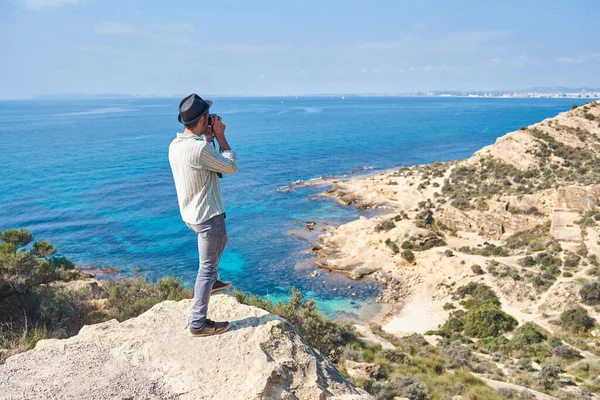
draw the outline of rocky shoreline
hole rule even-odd
[[[597,141],[600,128],[595,118],[600,116],[600,103],[596,102],[587,107],[576,109],[500,137],[495,143],[478,151],[469,159],[408,167],[347,179],[332,179],[326,182],[329,186],[321,195],[331,197],[342,205],[364,210],[376,209],[387,214],[373,217],[363,217],[320,233],[313,249],[318,267],[346,274],[353,279],[368,277],[380,282],[385,288],[384,294],[377,300],[390,304],[392,312],[385,316],[384,329],[394,333],[424,332],[436,328],[450,315],[442,306],[452,297],[450,288],[483,279],[507,297],[503,301],[518,310],[538,304],[531,300],[525,301],[521,292],[528,290],[526,284],[514,293],[502,288],[507,285],[489,274],[481,276],[473,272],[471,265],[486,266],[489,261],[516,266],[523,251],[511,251],[506,255],[493,254],[493,248],[504,248],[508,237],[548,223],[550,236],[572,252],[581,242],[581,230],[573,228],[573,222],[584,212],[594,208],[598,203],[600,187],[566,172],[571,166],[570,153],[561,159],[556,154],[548,154],[558,143],[568,149],[589,149],[594,155],[600,146]],[[533,314],[520,319],[524,321],[536,319]],[[557,287],[570,286],[559,279]],[[546,303],[537,305],[544,309],[548,307]]]

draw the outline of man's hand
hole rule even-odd
[[[212,126],[215,137],[218,141],[221,138],[225,139],[225,130],[226,126],[223,124],[222,119],[220,116],[216,115],[213,118],[213,122]]]
[[[226,126],[224,125],[220,116],[216,115],[213,118],[212,127],[214,135],[218,142],[220,147],[221,151],[230,150],[231,149],[225,137],[225,130]]]
[[[208,127],[205,133],[204,134],[204,139],[205,141],[210,142],[213,140],[214,136],[214,134],[211,127]]]

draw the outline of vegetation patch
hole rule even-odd
[[[326,318],[316,310],[316,302],[312,299],[305,299],[302,293],[292,287],[292,295],[288,303],[280,302],[274,304],[269,300],[265,300],[256,295],[248,295],[236,290],[233,294],[240,303],[258,307],[285,319],[295,327],[311,346],[317,349],[332,361],[337,361],[344,351],[345,345],[356,341],[356,334],[351,326],[337,323]]]
[[[374,227],[375,231],[378,232],[384,231],[388,231],[392,229],[396,226],[393,220],[394,219],[386,219],[381,222]]]
[[[531,251],[540,251],[546,249],[551,243],[552,237],[550,234],[550,221],[530,229],[521,231],[514,234],[507,238],[505,245],[508,249],[514,250],[526,248]]]
[[[512,330],[517,326],[517,322],[513,317],[502,311],[496,306],[490,304],[486,304],[470,310],[465,314],[464,333],[467,336],[477,338],[493,337]]]
[[[511,205],[508,209],[508,210],[511,214],[520,215],[544,216],[545,215],[541,212],[535,207],[531,207],[524,209],[512,206]]]
[[[497,256],[498,257],[506,257],[510,255],[506,249],[501,246],[497,246],[493,244],[487,244],[483,247],[479,248],[475,248],[468,246],[464,246],[459,248],[458,250],[463,253],[470,254],[479,255],[487,257]]]
[[[585,304],[590,305],[596,305],[600,304],[600,281],[595,279],[594,281],[590,281],[583,284],[580,290],[581,301]]]
[[[593,328],[596,321],[588,314],[587,310],[582,307],[575,307],[577,308],[568,309],[561,313],[560,318],[560,323],[563,329],[576,333],[586,332]]]
[[[420,235],[412,236],[406,240],[401,244],[401,248],[405,250],[420,251],[425,251],[435,247],[445,246],[446,242],[440,236],[433,234],[425,236],[426,235]]]
[[[414,263],[416,259],[414,253],[410,250],[407,249],[402,251],[401,255],[404,259],[410,263]]]
[[[180,280],[169,277],[163,278],[154,283],[147,281],[142,278],[131,278],[108,282],[103,289],[95,283],[78,289],[70,289],[64,282],[93,277],[74,270],[73,264],[65,258],[57,254],[56,249],[47,241],[34,241],[31,233],[25,230],[8,229],[0,233],[0,349],[6,349],[0,355],[0,361],[13,354],[33,348],[38,340],[49,338],[65,338],[77,334],[82,326],[106,321],[112,318],[122,321],[146,311],[159,302],[166,300],[178,300],[191,296],[191,291],[185,288]],[[101,307],[94,301],[101,298],[107,301]]]
[[[389,237],[385,242],[386,246],[389,248],[396,254],[400,252],[400,250],[396,242],[391,240]]]
[[[505,163],[502,161],[489,157],[480,159],[480,164],[472,166],[459,166],[453,169],[448,179],[446,179],[442,188],[442,193],[448,196],[451,202],[451,205],[461,210],[469,210],[475,208],[485,209],[484,200],[474,204],[470,200],[480,197],[498,194],[525,193],[529,191],[527,181],[523,182],[523,172],[510,164]],[[515,179],[522,183],[515,184]]]

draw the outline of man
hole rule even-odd
[[[220,174],[233,174],[237,172],[236,154],[231,149],[225,137],[225,127],[220,116],[208,114],[213,101],[203,99],[196,94],[191,94],[180,102],[178,119],[184,126],[184,133],[178,133],[176,138],[171,142],[169,149],[169,159],[175,183],[181,215],[186,225],[197,233],[200,264],[194,288],[193,308],[189,324],[191,334],[199,336],[209,336],[226,332],[230,327],[229,322],[216,322],[207,318],[208,305],[211,293],[229,288],[231,283],[217,280],[218,266],[221,255],[228,241],[225,223],[225,211],[219,181]],[[217,140],[221,153],[216,151],[213,140]]]

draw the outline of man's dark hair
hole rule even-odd
[[[185,128],[190,129],[188,130],[193,130],[198,124],[200,120],[199,118],[198,120],[197,120],[193,122],[188,124],[184,124]]]
[[[188,124],[184,124],[184,125],[187,129],[192,130],[198,125],[202,117],[203,117],[208,114],[206,112],[200,116],[197,120],[193,122]]]

